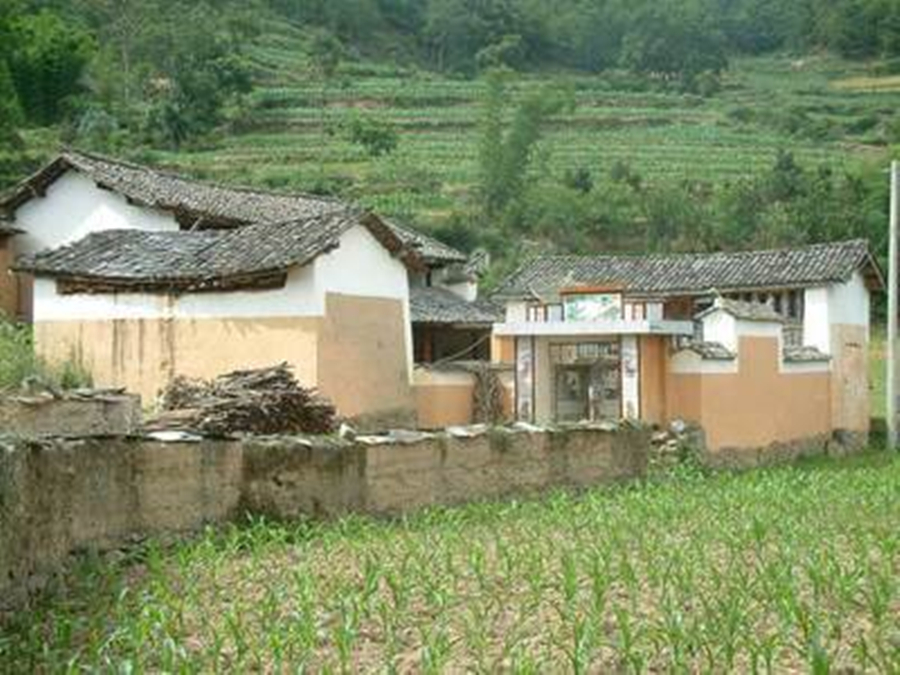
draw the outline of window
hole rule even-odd
[[[526,311],[527,321],[531,323],[542,323],[550,321],[563,321],[563,306],[560,304],[538,304],[536,303],[528,306]]]

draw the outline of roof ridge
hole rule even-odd
[[[789,252],[801,252],[819,248],[833,248],[855,244],[869,245],[869,239],[862,237],[826,242],[816,242],[792,247],[788,246],[762,249],[745,249],[706,251],[694,251],[684,252],[680,251],[643,253],[635,251],[630,251],[611,253],[583,254],[540,254],[532,258],[532,260],[567,260],[622,259],[675,258],[706,257],[721,255],[735,256],[742,255],[760,255]],[[527,265],[528,261],[522,264]]]
[[[274,197],[304,199],[339,205],[355,206],[355,203],[347,201],[337,197],[301,192],[285,192],[241,184],[228,184],[218,181],[200,179],[184,175],[168,169],[150,166],[115,157],[73,148],[64,148],[60,153],[60,157],[83,157],[90,161],[101,162],[133,170],[140,171],[171,179],[206,187],[226,190],[236,192],[245,192]]]

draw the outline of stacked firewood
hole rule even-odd
[[[505,421],[504,400],[505,396],[503,384],[495,371],[486,363],[479,363],[473,368],[476,380],[473,396],[474,422],[480,424],[501,424]]]
[[[161,393],[162,413],[149,425],[153,430],[176,429],[191,429],[214,437],[236,433],[279,434],[303,433],[322,434],[334,432],[337,425],[336,411],[330,403],[318,396],[314,390],[301,387],[286,364],[281,364],[273,367],[232,372],[207,381],[178,377]]]

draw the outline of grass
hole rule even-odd
[[[275,524],[261,521],[207,532],[196,540],[165,549],[152,542],[115,564],[86,559],[62,592],[11,618],[0,635],[0,663],[8,672],[209,672],[222,671],[386,672],[705,671],[776,672],[854,669],[896,673],[900,666],[900,460],[882,453],[843,461],[827,460],[742,474],[703,475],[686,470],[630,487],[429,511],[391,523],[356,516],[332,523]]]
[[[30,384],[49,386],[56,389],[71,389],[93,386],[92,377],[73,355],[62,363],[48,364],[34,355],[32,326],[11,322],[0,315],[0,394],[7,391],[16,391]]]

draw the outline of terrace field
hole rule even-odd
[[[14,617],[0,633],[0,663],[4,672],[261,672],[548,672],[673,671],[680,672],[897,672],[900,667],[900,460],[882,453],[845,460],[825,460],[743,474],[704,475],[688,468],[635,485],[527,500],[434,510],[389,523],[355,516],[335,523],[282,525],[262,522],[210,531],[193,541],[165,548],[153,542],[112,563],[87,560],[71,576],[69,589]]]
[[[246,53],[257,83],[239,123],[201,146],[176,152],[139,150],[134,158],[206,178],[287,190],[325,190],[353,198],[386,214],[409,216],[427,225],[467,206],[467,197],[477,179],[478,122],[485,85],[481,80],[453,78],[412,68],[360,60],[346,60],[326,83],[316,76],[308,57],[308,33],[286,22],[272,20]],[[650,183],[690,179],[732,183],[773,164],[778,149],[790,150],[807,167],[825,162],[837,170],[883,162],[888,155],[886,144],[895,141],[900,95],[896,75],[880,74],[876,64],[852,62],[825,55],[797,59],[788,55],[734,59],[723,80],[723,91],[707,98],[675,92],[622,73],[592,75],[552,72],[514,75],[510,84],[511,98],[549,83],[565,83],[575,91],[577,107],[550,120],[534,171],[561,178],[567,170],[589,169],[595,177],[605,177],[616,163],[625,163]],[[347,125],[357,115],[392,123],[400,135],[396,152],[375,159],[349,140]],[[31,133],[30,144],[49,153],[57,140],[51,131]],[[112,151],[129,155],[130,147]]]

